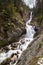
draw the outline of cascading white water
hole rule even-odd
[[[34,28],[30,25],[29,25],[32,19],[32,11],[30,14],[30,18],[26,23],[26,30],[27,32],[26,37],[29,38],[33,38],[34,32],[35,34]]]
[[[36,0],[22,0],[30,9],[36,6],[35,3],[36,5]]]
[[[13,64],[10,63],[10,65],[17,65],[15,64],[19,61],[18,60],[20,57],[23,51],[27,49],[27,47],[30,43],[31,42],[32,42],[34,34],[35,34],[34,28],[30,25],[29,25],[32,19],[32,11],[30,14],[30,18],[26,23],[26,30],[27,32],[24,39],[25,39],[25,43],[23,44],[22,45],[21,43],[21,39],[18,43],[20,43],[21,45],[18,45],[17,49],[16,50],[12,50],[10,46],[11,51],[10,49],[6,54],[5,52],[1,53],[0,54],[0,63],[1,63],[12,55],[12,54],[17,52],[18,50],[19,52],[20,53],[18,58],[16,62]],[[37,0],[23,0],[24,3],[28,6],[30,7],[28,8],[33,8],[35,5],[35,1]],[[22,52],[21,50],[22,48]]]

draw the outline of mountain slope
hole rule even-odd
[[[23,5],[25,4],[20,0],[19,1],[15,0],[3,0],[5,1],[1,0],[0,1],[0,46],[5,45],[11,43],[15,41],[17,41],[18,37],[19,37],[23,34],[26,33],[25,30],[26,32],[25,27],[25,23],[28,18],[29,14],[29,8],[25,6],[27,5]]]

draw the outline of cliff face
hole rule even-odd
[[[33,23],[33,25],[41,27],[39,28],[43,30],[43,0],[37,0],[39,1],[36,0],[37,2],[36,8],[32,9],[34,10],[33,13],[34,11],[33,20],[31,23]]]
[[[20,0],[19,1],[15,0],[3,0],[5,1],[1,0],[0,1],[0,45],[3,45],[4,43],[8,43],[8,40],[11,44],[11,42],[16,41],[18,37],[25,33],[25,23],[29,15],[29,8],[25,6],[23,2]]]

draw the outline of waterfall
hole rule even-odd
[[[30,14],[30,18],[26,23],[26,28],[27,34],[26,32],[26,37],[30,38],[34,38],[33,37],[35,33],[34,28],[30,25],[29,25],[32,20],[32,11]]]
[[[30,25],[29,25],[32,20],[32,10],[30,13],[30,18],[26,23],[26,30],[27,34],[26,32],[26,38],[34,39],[33,38],[33,37],[35,33],[34,28]],[[36,0],[22,0],[30,9],[34,8],[36,5]]]
[[[18,58],[14,64],[11,63],[13,62],[10,62],[10,65],[16,65],[16,64],[21,56],[22,52],[27,49],[27,48],[30,43],[31,42],[32,42],[34,38],[33,37],[35,33],[33,26],[30,25],[30,23],[32,20],[32,10],[30,13],[30,18],[26,23],[26,28],[25,26],[26,30],[26,34],[24,38],[25,42],[23,45],[21,42],[21,38],[18,43],[20,44],[18,45],[16,50],[14,50],[10,49],[7,53],[4,52],[0,53],[0,64],[5,60],[8,58],[10,58],[12,54],[14,54],[18,52],[19,52],[19,54]],[[28,6],[29,6],[30,9],[36,6],[35,5],[36,0],[21,0]],[[11,48],[11,47],[10,46],[10,48]],[[21,49],[22,49],[22,50],[21,51]]]
[[[36,0],[21,0],[31,9],[36,6]]]

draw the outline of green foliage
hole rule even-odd
[[[8,40],[0,40],[0,47],[6,45],[8,42]]]
[[[41,48],[42,44],[41,42],[38,42],[38,48]]]
[[[11,26],[12,26],[11,23],[12,20],[16,19],[15,13],[17,12],[16,8],[18,8],[14,6],[14,2],[13,1],[15,0],[11,1],[13,0],[0,0],[0,13],[1,15],[0,16],[3,21],[1,21],[1,25],[3,26],[4,38],[8,38],[7,30],[8,31],[10,27]],[[9,22],[10,24],[10,25],[8,24]],[[16,3],[15,2],[15,4],[16,4]]]
[[[23,9],[25,13],[25,10],[24,9],[26,9],[26,8],[24,8],[25,6],[23,7],[23,5],[22,5],[23,4],[21,0],[0,0],[0,22],[1,23],[0,26],[1,28],[0,29],[1,32],[0,34],[1,34],[1,37],[4,41],[2,42],[2,41],[0,42],[0,46],[2,45],[2,46],[7,43],[7,41],[9,41],[11,43],[13,41],[17,40],[17,36],[20,36],[18,35],[19,31],[21,31],[21,29],[24,24],[24,22],[23,22]],[[18,34],[15,36],[15,34],[12,33],[15,32]],[[12,37],[14,35],[13,39],[11,39]],[[10,34],[12,34],[10,38]],[[9,38],[10,40],[8,40]],[[18,30],[20,30],[18,31]],[[22,4],[21,3],[22,3]],[[20,27],[20,28],[19,27]],[[6,40],[6,41],[5,41]]]

